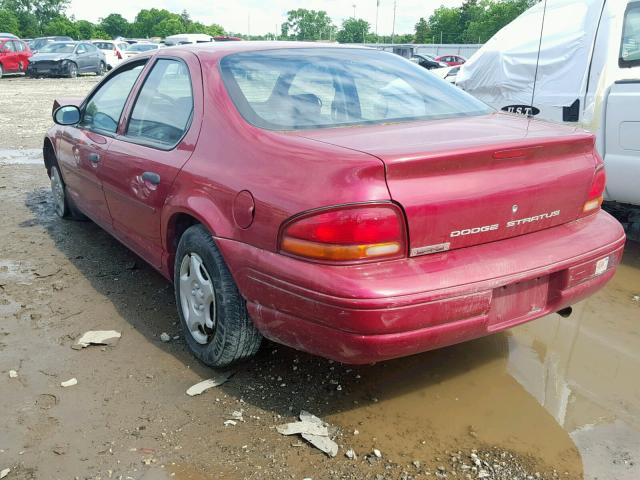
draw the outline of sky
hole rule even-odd
[[[307,0],[303,1],[287,0],[150,0],[114,0],[99,2],[92,0],[72,0],[67,13],[79,18],[95,22],[111,13],[119,13],[132,22],[139,9],[163,8],[179,14],[185,8],[191,15],[192,19],[206,24],[217,23],[222,25],[226,31],[246,34],[249,28],[252,35],[271,33],[286,19],[286,11],[298,8],[326,10],[338,27],[345,18],[353,16],[354,10],[353,5],[356,5],[356,17],[366,19],[372,26],[372,31],[375,31],[376,10],[376,0]],[[420,17],[428,17],[439,5],[452,6],[459,6],[463,0],[397,0],[396,33],[413,33],[415,25]],[[392,29],[394,0],[379,0],[378,31],[380,35],[390,34]]]

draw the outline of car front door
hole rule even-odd
[[[12,73],[18,70],[17,54],[15,50],[15,43],[11,40],[9,40],[4,43],[4,47],[2,51],[2,61],[4,73]]]
[[[84,73],[91,69],[90,55],[87,48],[85,44],[80,44],[76,47],[75,54],[76,58],[79,72]]]
[[[101,165],[100,176],[116,234],[135,251],[152,265],[161,266],[164,249],[161,233],[161,212],[177,174],[192,154],[199,134],[203,108],[201,70],[196,55],[188,54],[183,58],[165,56],[156,58],[134,99],[130,100],[123,122],[109,149],[108,161]]]
[[[146,62],[142,61],[131,64],[112,75],[99,86],[84,103],[81,109],[82,118],[79,124],[75,126],[65,127],[58,141],[58,160],[67,189],[78,208],[103,227],[110,229],[111,219],[99,175],[109,147],[116,133],[122,113],[128,98]]]

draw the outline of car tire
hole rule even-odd
[[[97,76],[103,76],[106,70],[106,66],[104,62],[100,62],[98,69],[96,73]]]
[[[68,67],[68,75],[66,75],[70,78],[76,78],[78,75],[78,68],[76,64],[72,62],[71,62]]]
[[[194,225],[186,230],[180,239],[176,254],[174,268],[174,285],[177,309],[187,345],[197,359],[209,366],[219,368],[226,367],[256,354],[263,338],[249,317],[245,301],[241,295],[211,234],[201,225]]]
[[[57,164],[51,165],[50,176],[51,190],[53,198],[55,212],[60,218],[80,220],[87,220],[87,217],[79,211],[69,196],[67,189]]]

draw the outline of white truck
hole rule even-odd
[[[456,85],[498,109],[553,121],[573,123],[595,133],[598,150],[605,162],[607,177],[606,200],[623,204],[635,236],[640,236],[640,0],[542,0],[500,31],[465,63],[458,74]]]

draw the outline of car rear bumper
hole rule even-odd
[[[621,258],[625,239],[624,233],[618,222],[604,211],[587,218],[535,233],[482,245],[427,256],[356,266],[330,266],[301,261],[229,240],[216,239],[247,302],[249,312],[258,329],[268,338],[301,350],[346,363],[362,364],[409,355],[461,342],[506,329],[562,309],[591,295],[611,279]]]

